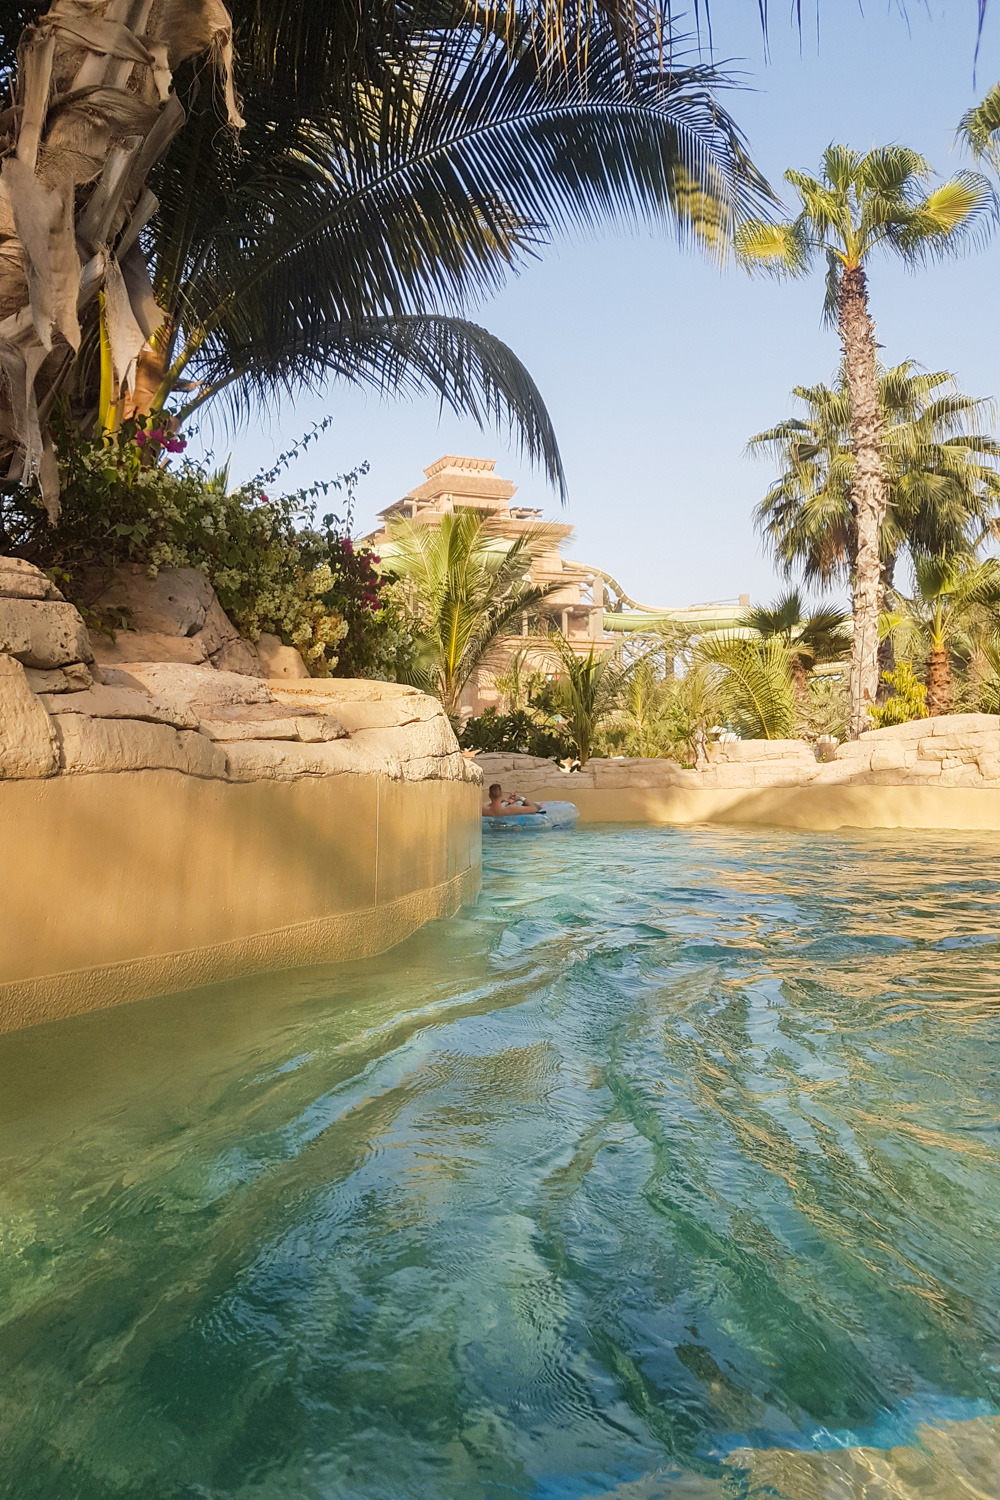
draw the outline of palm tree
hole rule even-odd
[[[909,360],[879,373],[879,402],[883,432],[882,455],[888,486],[888,501],[881,532],[883,608],[901,552],[956,552],[976,547],[1000,510],[1000,442],[981,429],[992,417],[992,402],[959,393],[949,372],[920,372]],[[755,512],[755,521],[787,577],[800,568],[805,581],[827,585],[850,580],[856,549],[852,496],[854,461],[846,380],[842,371],[836,385],[797,386],[792,394],[807,407],[805,417],[786,420],[751,439],[747,451],[775,458],[783,470]]]
[[[538,392],[508,349],[466,320],[469,301],[495,288],[555,232],[615,217],[667,225],[721,248],[737,220],[763,192],[734,127],[711,95],[721,76],[709,66],[664,69],[658,43],[636,41],[625,54],[612,27],[591,19],[585,66],[565,65],[546,43],[544,30],[520,27],[512,39],[466,26],[410,39],[399,65],[372,85],[272,132],[268,115],[249,124],[254,144],[234,162],[217,153],[214,122],[181,138],[155,182],[163,205],[151,249],[157,297],[168,316],[163,333],[140,375],[139,407],[161,408],[193,381],[179,408],[182,417],[225,391],[239,408],[332,375],[395,393],[427,388],[484,423],[506,415],[559,483],[558,453]]]
[[[895,254],[910,263],[957,248],[960,238],[984,222],[994,198],[983,177],[965,171],[927,192],[931,169],[923,157],[901,145],[876,148],[864,155],[844,146],[832,145],[825,151],[819,177],[791,170],[784,177],[797,193],[802,207],[796,218],[779,224],[753,220],[737,230],[737,251],[748,269],[788,276],[806,273],[818,254],[827,261],[825,316],[837,325],[843,351],[854,459],[852,498],[857,544],[853,577],[854,633],[851,668],[851,735],[856,738],[867,725],[867,707],[875,702],[878,685],[878,628],[881,588],[881,530],[889,496],[883,458],[883,426],[879,405],[875,327],[869,309],[867,267],[876,249]]]
[[[893,631],[901,655],[908,657],[918,651],[927,652],[926,676],[927,710],[931,716],[950,712],[954,694],[952,659],[955,654],[968,658],[977,650],[977,637],[990,633],[984,627],[995,626],[1000,602],[1000,561],[992,558],[979,562],[965,554],[917,557],[914,564],[916,594],[902,601],[901,610],[883,621],[883,628]]]
[[[383,547],[383,558],[400,580],[406,609],[416,630],[423,671],[421,683],[440,698],[453,725],[460,721],[462,693],[475,671],[488,661],[497,644],[514,630],[524,612],[537,607],[558,585],[532,585],[525,580],[534,559],[552,543],[544,528],[524,532],[509,546],[493,537],[487,519],[468,509],[445,517],[438,528],[407,520],[392,522],[388,541]]]
[[[566,727],[582,766],[592,756],[601,724],[621,706],[628,681],[636,665],[626,666],[615,652],[591,647],[586,657],[578,656],[564,636],[557,632],[551,638],[561,667],[553,692],[553,704]]]
[[[76,237],[93,240],[87,205],[94,195],[106,246],[96,258],[86,299],[65,281],[56,285],[57,351],[33,379],[49,330],[34,339],[39,310],[25,323],[27,365],[1,386],[16,434],[7,456],[30,474],[52,450],[39,446],[49,408],[69,376],[77,416],[114,426],[125,407],[143,412],[181,397],[180,417],[225,391],[242,414],[249,404],[331,376],[365,383],[391,395],[427,389],[484,423],[505,418],[558,485],[562,480],[558,449],[539,392],[509,349],[467,319],[469,302],[498,284],[554,231],[612,216],[675,226],[721,250],[736,219],[766,191],[712,90],[725,79],[711,66],[679,67],[653,15],[623,31],[614,0],[605,0],[567,46],[552,18],[565,10],[527,3],[504,19],[444,5],[318,6],[308,0],[238,0],[235,9],[245,123],[240,141],[221,131],[216,97],[182,63],[168,106],[140,118],[136,82],[148,91],[159,78],[152,63],[115,94],[115,108],[129,116],[131,165],[111,202],[86,186],[76,196]],[[23,108],[54,25],[60,78],[67,72],[58,22],[25,37],[16,121],[18,161],[31,147],[31,113]],[[20,318],[30,302],[16,238],[0,260],[0,304]],[[142,0],[110,0],[132,30],[129,46],[142,56],[148,7]],[[121,168],[110,124],[88,166],[88,181]],[[61,95],[41,111],[48,160],[55,160],[65,108]],[[182,38],[167,37],[171,56],[195,52],[199,28],[190,25]],[[41,422],[13,398],[26,384],[41,403]],[[193,0],[189,10],[228,18],[217,0]],[[228,87],[229,116],[239,123],[235,97]],[[229,32],[215,50],[226,61]],[[110,79],[117,60],[103,59]]]
[[[803,699],[808,691],[810,670],[821,664],[841,660],[850,649],[850,616],[841,611],[827,610],[807,614],[799,590],[791,590],[770,606],[756,606],[745,611],[741,618],[741,625],[757,632],[764,640],[777,639],[786,647],[788,664],[796,694]]]
[[[698,642],[695,655],[696,664],[713,669],[723,711],[743,738],[785,739],[791,734],[795,718],[795,696],[792,684],[788,648],[780,636],[750,637],[728,631],[707,635]]]

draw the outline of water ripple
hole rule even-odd
[[[0,1038],[0,1495],[8,1500],[589,1500],[686,1500],[1000,1494],[1000,991],[1000,876],[990,840],[959,836],[809,836],[740,830],[615,828],[492,845],[480,904],[377,959],[220,987]]]

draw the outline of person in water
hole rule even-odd
[[[495,783],[488,788],[489,801],[482,808],[482,814],[485,818],[519,814],[540,814],[544,812],[544,806],[528,801],[514,794],[504,798],[501,784]]]

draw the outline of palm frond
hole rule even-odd
[[[786,738],[791,732],[794,721],[795,703],[789,665],[789,651],[778,636],[762,639],[746,638],[731,632],[722,632],[702,638],[697,647],[697,660],[719,671],[730,714],[746,738]]]
[[[473,419],[483,429],[506,428],[533,462],[540,464],[561,497],[566,497],[566,481],[555,432],[541,394],[526,368],[507,345],[483,328],[461,319],[417,314],[403,317],[375,318],[361,324],[326,324],[316,344],[281,345],[271,341],[267,327],[249,329],[227,325],[201,350],[195,369],[205,386],[181,411],[184,416],[215,396],[225,393],[234,420],[245,420],[255,405],[265,407],[283,394],[328,380],[338,380],[374,389],[385,398],[399,399],[428,394],[437,396],[442,406]]]

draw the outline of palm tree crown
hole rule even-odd
[[[884,585],[891,586],[900,553],[957,553],[977,546],[1000,512],[1000,442],[983,429],[992,418],[992,402],[959,392],[949,371],[925,372],[906,361],[878,374],[883,464],[889,489],[880,542]],[[788,419],[750,439],[748,452],[777,459],[782,471],[755,512],[755,520],[787,577],[799,568],[806,582],[849,581],[857,548],[852,495],[854,456],[846,380],[842,370],[836,385],[797,386],[792,394],[807,408],[805,417]]]
[[[488,519],[473,510],[461,510],[445,517],[437,527],[402,519],[393,522],[382,557],[401,580],[408,612],[416,628],[423,657],[424,684],[439,697],[453,723],[459,720],[462,691],[475,671],[488,660],[500,639],[512,633],[522,614],[533,609],[557,588],[556,584],[532,585],[525,579],[534,559],[553,544],[546,527],[523,531],[510,545],[492,535]]]

